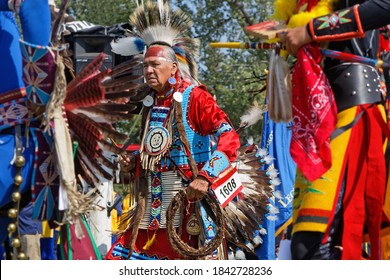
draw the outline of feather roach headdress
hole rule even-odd
[[[187,36],[190,29],[193,24],[189,16],[179,9],[173,11],[166,1],[159,0],[156,2],[149,1],[140,3],[133,13],[129,17],[130,24],[134,27],[134,31],[130,33],[128,37],[118,39],[111,43],[112,51],[120,55],[129,56],[143,52],[148,47],[152,45],[165,45],[170,46],[174,50],[178,60],[180,75],[185,79],[191,82],[197,82],[197,69],[196,60],[200,45],[198,40]]]

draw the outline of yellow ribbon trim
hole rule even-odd
[[[148,237],[148,240],[144,246],[143,245],[143,250],[147,251],[147,250],[151,249],[150,248],[153,244],[155,240],[156,236],[156,232],[157,234],[156,230],[153,235],[150,239]]]

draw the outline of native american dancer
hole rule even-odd
[[[12,246],[16,248],[18,253],[13,258],[25,259],[26,255],[18,237],[18,210],[30,201],[34,203],[33,218],[38,220],[57,221],[60,225],[64,222],[74,224],[76,236],[82,237],[80,216],[93,208],[96,191],[95,187],[101,182],[101,178],[112,179],[114,170],[118,168],[104,155],[103,151],[121,154],[121,150],[116,147],[115,141],[124,141],[128,138],[114,130],[112,124],[118,121],[131,118],[130,112],[137,108],[136,102],[123,104],[121,100],[124,96],[129,97],[139,84],[135,78],[117,88],[118,72],[131,74],[134,68],[139,68],[141,62],[137,56],[114,69],[103,72],[99,71],[104,59],[103,53],[87,66],[67,85],[64,71],[66,62],[60,48],[48,46],[51,44],[58,44],[58,30],[68,1],[63,1],[58,18],[53,23],[52,29],[48,0],[7,1],[0,0],[0,37],[1,41],[0,64],[0,152],[2,159],[0,165],[1,174],[0,183],[1,231],[1,243],[8,233],[12,238]],[[23,40],[21,40],[15,18],[16,13],[19,17],[23,32]],[[87,193],[79,193],[77,183],[83,187],[89,186],[93,189]],[[79,143],[76,150],[74,143]]]
[[[250,187],[240,191],[242,185],[235,181],[237,174],[231,163],[238,158],[239,139],[228,117],[218,106],[206,87],[198,82],[196,72],[195,56],[199,46],[197,41],[185,36],[191,26],[190,18],[180,11],[172,11],[168,4],[158,0],[155,4],[150,2],[140,5],[129,18],[136,31],[129,37],[112,43],[114,52],[124,55],[130,55],[147,49],[144,55],[143,71],[146,82],[145,88],[146,96],[143,100],[143,128],[140,152],[133,157],[137,166],[134,171],[139,179],[136,194],[128,215],[129,224],[124,231],[118,233],[118,238],[108,254],[106,259],[194,259],[198,258],[219,259],[227,259],[226,239],[237,246],[251,250],[249,242],[259,245],[259,231],[272,189],[272,183],[265,173],[258,176],[265,180],[263,186],[252,181],[241,184]],[[259,155],[258,151],[246,151],[247,173],[251,173],[262,165],[261,160],[268,159],[266,154]],[[213,204],[221,193],[226,197],[221,199],[226,206],[222,211],[219,203]],[[217,187],[222,187],[224,179],[229,183],[224,192]],[[211,138],[216,142],[212,145]]]
[[[378,52],[378,28],[387,25],[390,21],[390,1],[342,1],[320,0],[316,1],[276,1],[276,19],[286,22],[288,29],[280,37],[288,52],[297,57],[292,76],[293,134],[290,152],[298,167],[293,208],[292,258],[297,259],[361,259],[364,230],[368,232],[370,247],[370,259],[381,259],[380,234],[382,215],[386,183],[386,166],[384,154],[385,147],[386,123],[384,104],[384,93],[381,86],[378,71],[375,67],[356,62],[352,63],[337,59],[325,58],[323,69],[320,64],[322,58],[319,47],[326,43],[329,49],[377,59]]]

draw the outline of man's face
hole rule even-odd
[[[166,59],[163,54],[163,48],[157,47],[151,47],[146,54],[143,65],[143,70],[146,82],[150,87],[159,92],[161,92],[168,89],[169,87],[168,79],[176,72],[177,65],[176,62],[173,62]]]

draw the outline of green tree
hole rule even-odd
[[[104,0],[72,0],[70,5],[69,12],[74,17],[78,20],[83,20],[87,21],[91,23],[98,24],[106,26],[110,26],[115,24],[127,22],[128,21],[128,17],[133,9],[137,6],[135,1],[111,0],[110,1]]]

